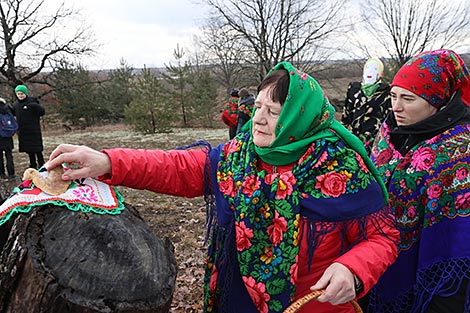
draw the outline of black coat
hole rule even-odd
[[[14,113],[17,119],[19,127],[18,133],[19,147],[19,152],[38,152],[43,151],[43,145],[40,121],[40,117],[45,114],[45,109],[41,106],[36,98],[32,97],[27,97],[21,101],[17,100],[14,105]]]
[[[12,137],[0,137],[0,151],[11,150],[14,148],[13,139]],[[13,110],[5,103],[1,103],[0,101],[0,114],[14,113],[13,112]]]
[[[390,88],[388,84],[380,83],[376,91],[368,98],[361,89],[362,84],[359,82],[353,82],[349,84],[341,120],[346,127],[355,135],[359,137],[363,143],[368,153],[370,153],[375,138],[386,116],[391,110],[391,105]]]

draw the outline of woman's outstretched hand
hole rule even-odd
[[[44,166],[48,171],[65,163],[71,168],[63,173],[62,178],[64,180],[71,180],[91,177],[95,177],[111,173],[111,162],[109,158],[105,153],[98,151],[86,146],[82,146],[66,144],[61,144],[52,152],[48,160]]]

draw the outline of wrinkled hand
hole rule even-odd
[[[341,304],[354,300],[355,296],[354,279],[353,273],[345,266],[339,263],[332,263],[325,271],[317,283],[310,288],[313,292],[313,290],[325,289],[325,293],[317,298],[317,301],[324,302],[329,302],[334,305]]]
[[[48,160],[44,166],[49,170],[59,166],[63,163],[67,163],[71,169],[65,171],[61,178],[64,180],[71,180],[99,176],[111,173],[111,162],[108,156],[104,153],[95,150],[86,146],[81,146],[66,144],[61,144],[52,152]]]

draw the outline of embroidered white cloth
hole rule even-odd
[[[73,211],[92,212],[98,214],[119,214],[124,208],[124,200],[121,194],[112,186],[91,178],[72,181],[67,191],[60,195],[55,196],[43,192],[28,180],[23,182],[22,184],[14,189],[12,194],[0,207],[0,225],[9,220],[13,213],[29,213],[33,207],[48,204],[52,204],[65,207]],[[47,172],[41,172],[42,177],[47,177]]]

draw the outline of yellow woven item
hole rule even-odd
[[[316,290],[300,298],[292,303],[284,312],[285,313],[295,313],[308,302],[316,299],[326,291],[324,290]],[[364,313],[358,303],[354,300],[352,300],[351,303],[355,309],[356,313]]]

